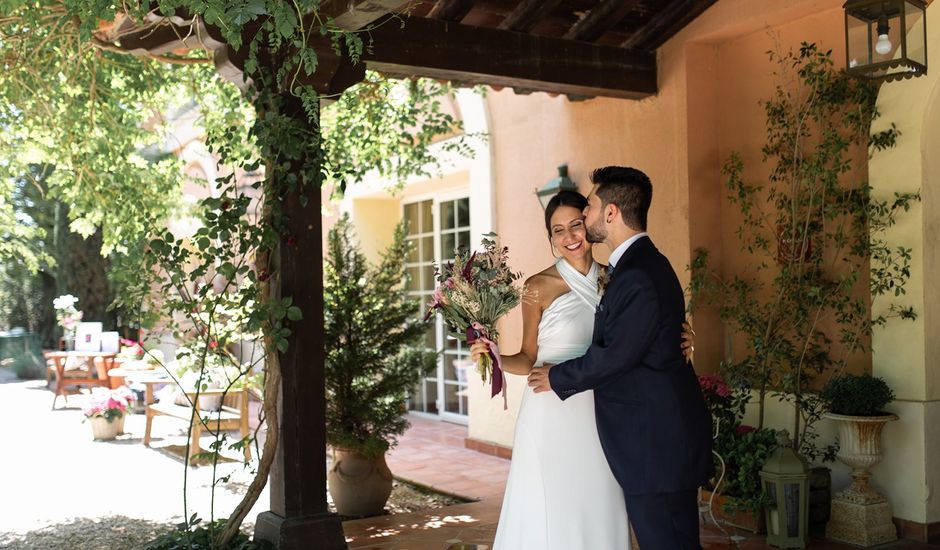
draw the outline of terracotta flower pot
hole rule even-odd
[[[837,421],[840,448],[836,456],[840,461],[853,469],[852,475],[853,481],[849,488],[835,496],[838,498],[859,504],[868,504],[886,501],[885,498],[869,486],[868,481],[871,475],[869,469],[882,461],[883,455],[881,445],[881,433],[885,423],[899,419],[895,414],[868,417],[843,415],[828,413],[824,417]]]
[[[738,511],[726,512],[724,506],[730,498],[721,494],[714,494],[710,491],[702,488],[700,498],[705,509],[707,512],[709,504],[711,505],[711,512],[715,520],[723,524],[759,534],[766,533],[766,524],[765,515],[763,509],[757,512],[743,511]]]
[[[391,493],[393,476],[386,463],[385,456],[369,459],[354,451],[343,449],[334,449],[333,464],[328,473],[328,487],[338,514],[346,516],[372,516],[382,514],[386,503]]]
[[[94,439],[99,440],[111,440],[115,439],[119,432],[118,422],[117,420],[110,422],[105,418],[100,416],[98,417],[92,417],[89,419],[93,434]]]

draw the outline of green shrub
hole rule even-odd
[[[894,400],[894,394],[883,379],[866,374],[861,376],[845,374],[831,379],[823,389],[821,396],[829,405],[830,413],[853,416],[876,416],[884,414],[883,407]]]

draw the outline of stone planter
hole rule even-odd
[[[114,420],[114,422],[117,426],[117,430],[118,436],[125,433],[124,427],[125,429],[125,420],[127,415],[125,414]]]
[[[712,514],[717,521],[724,525],[738,528],[754,533],[761,534],[766,532],[766,523],[763,508],[757,512],[741,511],[725,512],[725,505],[731,498],[719,493],[715,494],[706,489],[702,489],[701,493],[702,505],[707,508],[711,502],[711,508]]]
[[[93,438],[96,440],[114,440],[119,432],[118,420],[110,422],[103,417],[91,417],[89,419],[93,434]]]
[[[328,487],[338,514],[345,516],[358,517],[381,515],[384,511],[384,507],[391,493],[393,477],[388,467],[384,456],[372,459],[362,456],[359,452],[343,449],[334,449],[333,464],[328,473]]]
[[[835,494],[832,503],[832,516],[826,530],[826,537],[862,546],[872,546],[896,540],[897,536],[889,503],[869,485],[870,468],[882,461],[881,433],[885,423],[899,419],[893,414],[869,417],[850,416],[827,413],[824,417],[837,422],[840,447],[837,458],[852,469],[852,483],[848,488]]]

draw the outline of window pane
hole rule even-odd
[[[434,290],[436,287],[436,282],[434,278],[434,268],[433,264],[423,266],[422,271],[423,276],[422,285],[423,290]]]
[[[404,217],[408,225],[408,234],[410,235],[418,233],[420,228],[418,218],[418,207],[417,203],[413,203],[404,205]]]
[[[434,238],[435,237],[431,236],[421,238],[421,262],[432,262],[434,259]]]
[[[466,389],[457,385],[447,384],[445,387],[445,410],[448,412],[458,414],[466,414]]]
[[[429,413],[436,414],[438,413],[437,400],[437,383],[435,380],[427,379],[425,380],[426,400],[425,411]]]
[[[470,223],[469,202],[468,198],[456,200],[457,206],[457,225],[460,227],[468,227]]]
[[[411,392],[409,400],[409,409],[416,411],[426,412],[426,403],[423,391],[422,390],[423,383],[419,383]]]
[[[440,203],[441,223],[441,229],[444,230],[455,228],[454,200]]]
[[[470,250],[471,246],[470,241],[470,235],[469,231],[462,231],[457,234],[457,245],[460,250],[465,252]]]
[[[437,346],[436,335],[436,328],[435,323],[431,322],[425,336],[425,345],[429,350],[436,351]]]
[[[455,236],[453,233],[441,234],[441,258],[447,260],[452,259],[454,255],[456,243],[455,240]]]
[[[421,211],[421,233],[428,233],[433,232],[433,220],[432,213],[433,201],[428,200],[420,203]]]

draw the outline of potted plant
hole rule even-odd
[[[742,423],[745,408],[750,396],[749,389],[742,387],[732,389],[720,375],[699,376],[699,384],[712,417],[713,429],[713,452],[715,456],[716,475],[710,486],[703,489],[702,500],[708,505],[714,520],[757,533],[765,532],[765,521],[763,510],[766,499],[763,493],[759,473],[766,460],[777,446],[775,432],[767,428],[759,430]]]
[[[896,415],[884,411],[884,407],[894,399],[894,394],[883,379],[866,374],[860,375],[844,374],[831,379],[820,394],[828,404],[829,410],[824,417],[837,422],[840,447],[836,457],[852,469],[853,481],[849,488],[841,493],[840,497],[862,504],[880,502],[885,499],[872,489],[867,482],[870,477],[869,469],[882,460],[881,437],[882,428],[888,422],[899,419]]]
[[[411,247],[403,225],[397,228],[392,242],[377,265],[369,264],[354,241],[348,216],[343,216],[328,235],[328,258],[324,267],[324,333],[326,343],[325,383],[327,394],[326,439],[333,452],[333,462],[328,474],[328,486],[338,513],[347,516],[380,515],[391,492],[392,476],[384,456],[408,426],[405,416],[407,396],[436,364],[437,354],[423,349],[428,327],[419,316],[420,302],[407,294],[407,274],[404,263]]]
[[[84,414],[91,424],[94,440],[114,440],[118,434],[123,433],[125,416],[135,401],[134,394],[125,385],[115,390],[98,387],[93,388],[90,400],[83,409]]]

